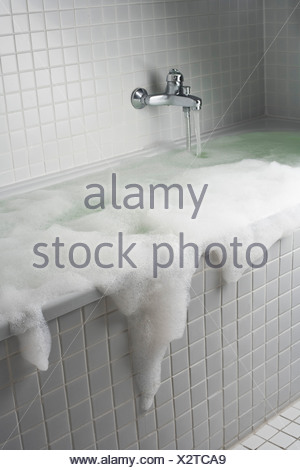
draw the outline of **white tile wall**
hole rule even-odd
[[[166,74],[170,66],[178,67],[184,73],[186,84],[191,84],[193,93],[202,97],[204,105],[201,113],[202,129],[205,130],[264,114],[264,102],[263,63],[253,74],[241,93],[237,94],[263,53],[263,3],[259,0],[229,0],[225,2],[217,0],[125,0],[121,1],[99,0],[2,0],[0,6],[0,43],[1,65],[0,92],[0,186],[54,172],[58,172],[92,162],[115,157],[159,142],[184,137],[183,112],[179,109],[163,108],[136,110],[130,105],[130,94],[135,87],[142,86],[152,92],[164,91]],[[222,117],[233,100],[233,104]]]
[[[266,114],[274,116],[283,116],[287,118],[300,119],[300,93],[299,89],[300,73],[299,59],[300,49],[299,31],[300,23],[300,6],[298,0],[265,0],[265,20],[266,24],[265,29],[265,48],[271,46],[265,58],[266,107]],[[276,41],[272,44],[273,39],[278,35]]]
[[[229,448],[240,439],[244,448],[272,448],[297,445],[300,411],[299,404],[272,421],[253,437],[244,441],[250,432],[300,396],[300,292],[298,283],[300,252],[300,229],[295,234],[280,241],[269,250],[270,260],[265,267],[247,272],[239,282],[221,286],[218,278],[212,270],[201,267],[193,279],[186,332],[182,338],[171,343],[162,364],[161,385],[156,395],[154,406],[144,415],[140,414],[131,368],[125,317],[115,310],[112,301],[108,298],[54,319],[49,323],[53,341],[49,371],[39,372],[21,358],[15,336],[0,342],[0,448],[9,449],[214,449]],[[292,259],[289,272],[292,280],[286,292],[281,293],[279,285],[286,272],[278,273],[278,266],[284,265],[286,256]],[[274,298],[260,304],[261,292],[263,300],[277,275],[279,280]],[[54,318],[55,310],[49,317]]]

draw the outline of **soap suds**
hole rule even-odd
[[[208,188],[196,219],[190,218],[195,208],[188,192],[184,193],[183,211],[178,208],[178,195],[172,194],[169,210],[163,209],[163,195],[158,196],[156,209],[114,209],[109,198],[112,171],[107,170],[51,188],[33,192],[1,203],[0,248],[1,283],[0,294],[0,322],[8,321],[13,332],[18,335],[22,352],[25,358],[44,371],[47,367],[50,348],[50,335],[42,314],[42,307],[50,300],[62,294],[85,291],[93,287],[112,296],[119,309],[128,317],[133,363],[137,384],[142,396],[141,405],[145,410],[150,407],[160,382],[160,365],[169,343],[182,335],[185,327],[191,277],[194,271],[194,256],[191,248],[184,251],[185,267],[179,269],[179,233],[184,232],[184,243],[196,243],[201,254],[210,243],[223,243],[228,256],[222,275],[226,281],[236,281],[248,267],[246,260],[246,248],[252,243],[262,243],[268,248],[281,237],[300,226],[300,171],[293,151],[292,166],[281,164],[271,159],[284,160],[283,150],[274,144],[272,133],[253,133],[245,136],[231,137],[231,147],[228,138],[218,139],[205,149],[205,159],[195,159],[185,152],[146,159],[133,160],[117,168],[119,204],[128,193],[124,185],[134,183],[143,186],[145,201],[149,199],[149,184],[191,184],[198,195],[206,183]],[[115,247],[101,250],[101,262],[105,264],[113,263],[115,267],[107,269],[99,268],[92,258],[88,266],[82,269],[71,267],[69,260],[69,248],[76,243],[85,243],[93,254],[99,243],[111,243]],[[168,243],[174,251],[174,260],[170,267],[158,270],[158,279],[153,278],[153,243]],[[87,194],[86,185],[97,182],[104,186],[107,197],[104,210],[88,210],[83,203]],[[118,267],[118,233],[122,233],[125,245],[136,244],[130,255],[137,269],[124,262],[122,268]],[[49,246],[42,250],[49,258],[48,267],[37,269],[32,263],[41,263],[42,259],[33,254],[33,247],[38,243],[45,243]],[[238,258],[244,269],[234,267],[231,243],[235,236],[243,245]],[[60,262],[65,268],[55,266],[54,250],[51,246],[57,236],[64,245],[60,251]],[[76,250],[76,263],[83,263],[85,258],[84,250]],[[160,250],[160,263],[167,262],[168,251]],[[256,154],[252,152],[251,142],[256,144]],[[266,161],[256,158],[262,158],[262,146],[266,156]],[[212,166],[227,160],[236,162]],[[246,141],[249,148],[241,150]],[[259,148],[261,134],[265,136]],[[224,146],[228,155],[221,152]]]

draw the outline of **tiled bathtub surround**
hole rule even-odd
[[[283,239],[270,249],[268,264],[264,267],[244,274],[240,281],[222,286],[218,271],[201,268],[193,277],[187,327],[183,338],[172,343],[163,361],[161,386],[155,398],[155,406],[144,416],[139,415],[131,368],[125,317],[115,310],[109,298],[74,311],[50,322],[53,339],[50,369],[45,372],[38,372],[20,357],[15,337],[0,343],[0,441],[4,449],[187,449],[228,448],[300,395],[300,233],[299,229],[294,235]]]
[[[119,0],[0,0],[0,44],[1,66],[0,89],[0,186],[122,155],[158,143],[185,137],[184,117],[181,109],[165,107],[137,111],[131,106],[130,97],[132,89],[143,86],[150,92],[159,92],[165,88],[165,78],[170,66],[177,67],[184,73],[185,83],[191,85],[193,93],[203,98],[204,105],[201,114],[202,130],[208,130],[264,114],[264,63],[251,74],[263,52],[263,2],[259,0]]]

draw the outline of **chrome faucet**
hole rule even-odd
[[[202,106],[202,101],[199,97],[191,95],[189,86],[184,86],[183,83],[184,79],[183,74],[176,69],[171,69],[166,78],[167,82],[165,92],[162,94],[157,94],[149,95],[147,91],[143,88],[136,88],[132,93],[131,98],[131,102],[134,108],[141,109],[147,105],[152,106],[160,106],[165,105],[178,106],[182,106],[186,119],[186,144],[187,150],[191,151],[191,140],[190,117],[190,110],[200,110]]]
[[[155,106],[167,105],[178,106],[195,110],[201,110],[202,102],[201,98],[191,95],[190,94],[190,86],[183,86],[184,76],[176,69],[171,69],[166,78],[167,83],[165,91],[163,94],[159,94],[149,95],[144,88],[136,88],[131,95],[131,104],[137,109],[143,109],[146,105]]]

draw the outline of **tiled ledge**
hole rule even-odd
[[[10,184],[0,188],[0,199],[5,199],[20,194],[39,189],[48,187],[55,184],[74,179],[80,176],[87,175],[111,166],[111,161],[100,162],[87,164],[82,166],[30,179]],[[239,123],[231,124],[212,131],[208,131],[201,133],[201,138],[203,142],[212,137],[212,135],[217,136],[239,132],[273,130],[271,131],[285,130],[290,131],[295,130],[300,131],[300,121],[296,120],[265,116],[260,117],[243,121]],[[165,152],[169,150],[176,149],[185,148],[185,139],[177,139],[173,142],[160,143],[159,148],[155,145],[144,149],[117,157],[113,159],[114,165],[118,165],[123,161],[129,160],[135,157],[147,158],[157,154],[158,151]],[[192,137],[194,143],[195,137]]]
[[[92,289],[86,291],[63,295],[52,301],[47,303],[43,309],[43,313],[46,321],[49,321],[71,312],[82,307],[98,300],[101,298],[101,293],[96,289]],[[10,331],[9,324],[4,324],[0,326],[0,341],[2,341],[14,335]]]

